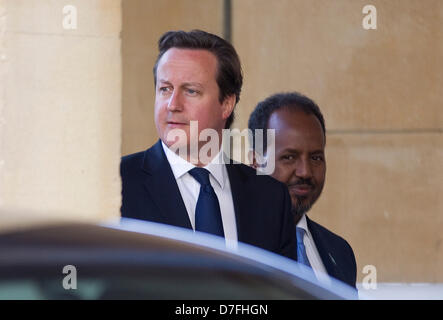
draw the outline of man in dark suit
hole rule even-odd
[[[295,92],[272,95],[258,104],[250,116],[248,126],[250,130],[263,129],[275,129],[275,139],[272,151],[275,158],[275,170],[271,175],[288,186],[292,202],[292,208],[297,234],[297,260],[313,268],[317,278],[327,281],[327,274],[352,286],[356,287],[356,262],[352,248],[344,239],[308,218],[306,214],[321,194],[324,185],[326,169],[325,148],[326,140],[324,118],[318,106],[310,99]],[[269,153],[269,148],[260,153],[255,141],[253,139],[252,144],[254,152],[253,162],[255,167],[259,167],[259,163],[265,163]],[[263,145],[267,146],[267,141],[265,140]]]
[[[232,45],[217,36],[198,30],[188,32],[167,32],[159,39],[159,54],[154,69],[154,79],[156,91],[155,104],[155,122],[160,140],[148,150],[123,157],[121,162],[122,192],[121,216],[169,224],[214,234],[225,238],[227,246],[235,247],[238,241],[250,244],[289,257],[295,257],[294,239],[295,235],[292,220],[290,196],[285,185],[267,176],[257,175],[255,170],[242,164],[234,164],[224,155],[222,145],[223,138],[222,131],[230,127],[233,121],[233,110],[239,99],[242,83],[242,73],[239,59]],[[209,135],[210,149],[205,143]]]

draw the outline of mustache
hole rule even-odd
[[[288,188],[293,187],[300,185],[307,185],[311,187],[314,187],[315,185],[311,178],[309,179],[300,178],[294,182],[292,182],[286,186],[288,186]]]

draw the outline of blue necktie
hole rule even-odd
[[[201,186],[195,212],[195,230],[205,232],[224,237],[224,233],[219,202],[214,190],[210,183],[209,176],[209,171],[203,168],[196,167],[188,172],[199,182]]]
[[[311,267],[307,256],[305,247],[303,241],[304,236],[306,232],[303,228],[297,227],[296,228],[297,248],[297,261],[309,267]]]

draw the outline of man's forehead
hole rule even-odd
[[[290,110],[286,108],[282,108],[275,111],[269,116],[268,123],[268,129],[273,129],[277,130],[285,128],[286,129],[290,128],[295,129],[310,127],[318,127],[322,133],[322,128],[320,122],[317,118],[313,113],[308,113],[302,110],[294,109],[296,110]]]
[[[165,61],[169,63],[175,63],[177,64],[190,61],[201,64],[213,64],[217,62],[216,58],[214,54],[207,50],[200,49],[176,48],[171,48],[164,53],[159,62],[159,64]]]
[[[192,82],[198,82],[215,78],[217,61],[214,55],[210,52],[206,50],[194,49],[189,49],[171,48],[163,55],[158,64],[157,73],[158,81],[168,81],[172,79],[170,78],[180,76],[181,81]]]
[[[282,109],[273,112],[270,117],[268,123],[268,129],[274,129],[275,133],[276,143],[285,145],[284,144],[288,143],[292,144],[296,143],[301,144],[307,144],[316,149],[324,149],[324,137],[322,128],[319,121],[314,114],[308,114],[301,110],[293,111]]]

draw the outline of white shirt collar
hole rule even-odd
[[[309,230],[307,223],[306,215],[304,214],[303,214],[296,226],[297,227],[304,229],[309,239],[312,239],[312,237]]]
[[[169,149],[162,141],[162,146],[168,161],[170,165],[176,180],[180,178],[184,175],[190,170],[196,167],[196,166],[189,162],[185,160],[174,152]],[[212,159],[210,163],[203,168],[207,169],[218,183],[223,190],[225,185],[225,180],[227,177],[227,173],[223,165],[219,165],[225,163],[224,160],[222,149],[221,149],[216,156]]]

